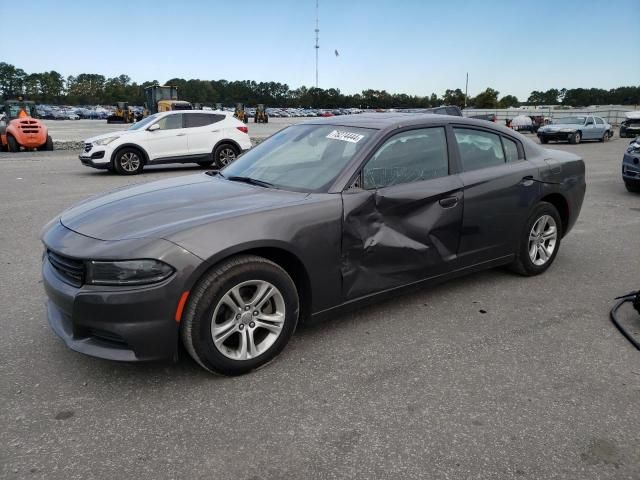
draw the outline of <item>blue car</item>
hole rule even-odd
[[[629,192],[640,193],[640,136],[635,138],[629,145],[623,157],[622,176],[626,187]]]

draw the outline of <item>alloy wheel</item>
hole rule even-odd
[[[225,356],[234,360],[247,360],[252,359],[266,352],[275,342],[282,331],[285,320],[285,303],[282,293],[271,283],[261,280],[251,280],[240,283],[229,290],[220,300],[215,308],[211,322],[211,336],[216,349]]]
[[[528,251],[531,262],[537,266],[543,266],[552,257],[556,247],[558,232],[555,220],[549,215],[542,215],[534,224],[529,235]]]
[[[130,173],[137,171],[140,166],[140,159],[138,155],[133,152],[126,152],[121,156],[119,161],[121,166],[123,170]]]
[[[222,166],[226,166],[233,162],[236,158],[236,154],[234,150],[231,148],[227,147],[227,148],[222,149],[219,154],[219,162]]]

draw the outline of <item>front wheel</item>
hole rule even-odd
[[[569,143],[574,144],[578,144],[580,143],[582,138],[581,136],[581,132],[578,131],[571,135],[569,139]]]
[[[298,294],[295,285],[287,272],[278,265],[262,257],[247,255],[226,260],[203,277],[192,291],[185,310],[181,326],[181,336],[185,347],[193,359],[208,371],[225,375],[238,375],[246,373],[265,364],[282,351],[292,335],[298,322],[299,308]]]
[[[637,182],[625,181],[625,186],[628,192],[635,193],[640,193],[640,182]]]
[[[8,152],[17,152],[20,150],[20,146],[16,140],[12,135],[7,135],[7,144]]]
[[[525,276],[531,276],[543,273],[553,262],[559,249],[562,235],[562,223],[557,209],[551,204],[547,202],[540,202],[535,206],[530,215],[521,234],[515,260],[511,266],[514,271]]]
[[[117,173],[123,175],[133,175],[141,173],[143,169],[143,160],[139,151],[132,148],[125,148],[118,152],[114,160],[114,168]]]
[[[544,137],[540,137],[540,142],[543,144],[548,144],[549,140],[548,139]]]

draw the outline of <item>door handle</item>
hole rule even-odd
[[[220,130],[213,130],[210,132],[215,133],[219,133]]]
[[[533,185],[534,181],[534,177],[532,175],[528,175],[528,176],[523,177],[521,181],[520,180],[520,185],[527,186],[527,187]]]
[[[444,208],[450,208],[456,206],[458,202],[458,198],[454,196],[449,196],[451,197],[446,197],[439,200],[439,204]]]
[[[185,133],[180,133],[175,136],[184,136],[187,134]]]

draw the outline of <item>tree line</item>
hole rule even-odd
[[[545,91],[533,91],[525,102],[512,95],[500,96],[499,92],[491,88],[465,100],[465,93],[460,89],[447,89],[441,97],[434,92],[429,96],[422,96],[393,93],[382,90],[367,89],[355,94],[344,94],[337,88],[326,89],[302,86],[293,90],[286,84],[275,82],[208,80],[174,78],[167,80],[164,84],[178,86],[179,98],[208,105],[219,103],[230,105],[240,102],[250,105],[261,103],[271,106],[284,107],[323,108],[351,107],[364,108],[426,108],[444,105],[453,105],[487,109],[494,108],[505,108],[522,105],[561,105],[575,107],[612,104],[627,105],[640,105],[640,85],[620,87],[608,90],[596,88],[552,89]],[[7,96],[23,95],[39,103],[81,105],[106,105],[125,100],[134,105],[142,105],[144,101],[144,87],[160,84],[156,79],[138,84],[125,74],[110,78],[101,75],[85,73],[66,77],[55,71],[36,73],[27,73],[22,69],[0,61],[0,94]]]

